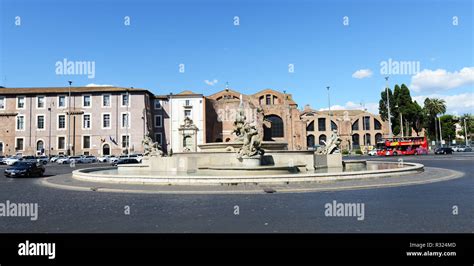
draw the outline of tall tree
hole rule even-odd
[[[425,128],[427,128],[428,134],[431,139],[435,140],[437,139],[437,135],[439,131],[439,127],[438,123],[436,119],[439,114],[444,114],[446,111],[446,104],[444,100],[443,99],[431,98],[426,98],[424,102],[424,106],[423,109],[426,117],[426,121]]]

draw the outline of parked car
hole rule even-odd
[[[370,156],[377,156],[378,151],[375,149],[374,149],[368,152],[369,157]]]
[[[138,162],[141,163],[143,158],[143,155],[141,154],[132,154],[128,157],[131,158],[137,159]]]
[[[5,163],[10,166],[17,162],[21,160],[21,157],[19,156],[11,156],[5,160]]]
[[[97,158],[95,156],[91,156],[89,155],[87,156],[80,156],[80,157],[79,161],[76,161],[76,163],[93,163],[97,162]]]
[[[69,162],[72,163],[76,163],[76,164],[80,163],[84,163],[85,162],[85,158],[81,156],[70,156],[69,158]]]
[[[118,161],[119,159],[119,158],[113,155],[110,157],[109,156],[109,161],[107,162],[113,163]]]
[[[47,156],[38,156],[36,159],[38,163],[40,163],[44,165],[46,165],[49,161],[49,157]]]
[[[70,163],[70,159],[67,157],[61,157],[57,159],[56,162],[56,163],[61,164],[68,164]]]
[[[106,156],[101,156],[97,158],[98,161],[102,163],[109,162],[110,162],[110,159],[116,157],[113,155],[104,155]]]
[[[0,156],[0,164],[5,164],[6,157],[4,156]]]
[[[435,150],[435,154],[451,154],[453,153],[453,149],[452,149],[448,147],[441,147],[443,148],[438,148]]]
[[[35,162],[31,162],[17,161],[10,167],[6,169],[5,169],[4,173],[5,177],[23,177],[42,176],[44,175],[45,169],[43,165]]]
[[[65,158],[67,156],[61,155],[58,155],[54,156],[50,158],[50,162],[55,162],[59,159],[61,158]]]
[[[458,152],[459,150],[459,146],[457,145],[449,147],[455,152]]]
[[[459,152],[464,152],[464,151],[466,147],[465,145],[461,145],[457,147],[456,151]]]
[[[468,146],[464,148],[463,152],[472,152],[472,148]]]
[[[133,158],[123,158],[111,164],[114,166],[115,166],[123,164],[137,164],[139,163],[137,159]]]

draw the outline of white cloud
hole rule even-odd
[[[354,78],[361,79],[371,77],[373,73],[372,72],[370,69],[360,69],[353,73],[352,76]]]
[[[446,100],[447,113],[450,113],[456,115],[467,113],[474,113],[474,93],[469,92],[467,93],[463,93],[455,95],[446,95],[434,94],[417,96],[411,97],[415,100],[422,106],[426,98],[438,98]]]
[[[91,84],[87,84],[86,87],[113,87],[113,85],[102,84],[98,84],[90,83]]]
[[[211,80],[204,80],[205,83],[210,86],[213,86],[218,83],[218,80],[216,79],[212,79],[214,80],[209,81]]]
[[[411,78],[411,84],[410,88],[417,92],[423,91],[427,91],[434,92],[452,89],[468,85],[474,85],[474,67],[464,67],[459,71],[449,72],[443,69],[431,70],[426,69],[418,73]]]
[[[362,110],[367,109],[367,111],[374,114],[378,114],[379,112],[378,107],[379,109],[379,104],[377,103],[364,103],[360,104],[350,101],[345,103],[345,105],[333,105],[331,106],[331,110]],[[321,108],[320,111],[328,110],[328,108]]]

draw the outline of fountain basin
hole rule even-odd
[[[302,182],[326,182],[351,179],[376,178],[419,173],[423,171],[423,165],[415,163],[407,163],[399,164],[396,162],[385,162],[367,161],[366,167],[355,167],[349,170],[343,168],[317,169],[304,172],[290,172],[278,174],[270,174],[265,171],[261,171],[244,174],[245,172],[233,169],[228,172],[217,172],[212,169],[200,169],[195,172],[191,173],[181,171],[169,172],[150,171],[147,167],[138,166],[134,167],[126,167],[134,170],[127,173],[120,173],[116,167],[102,168],[88,168],[73,171],[73,178],[80,180],[95,182],[132,184],[177,185],[214,185],[256,183],[263,184],[270,184]]]

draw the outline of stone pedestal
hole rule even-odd
[[[251,167],[260,166],[261,164],[261,155],[257,155],[250,157],[244,156],[238,160],[242,162],[242,166],[245,167]]]
[[[324,155],[320,154],[315,154],[314,157],[314,165],[316,169],[321,168],[342,168],[343,164],[342,163],[342,154],[340,153],[336,153],[332,154],[328,154]]]

